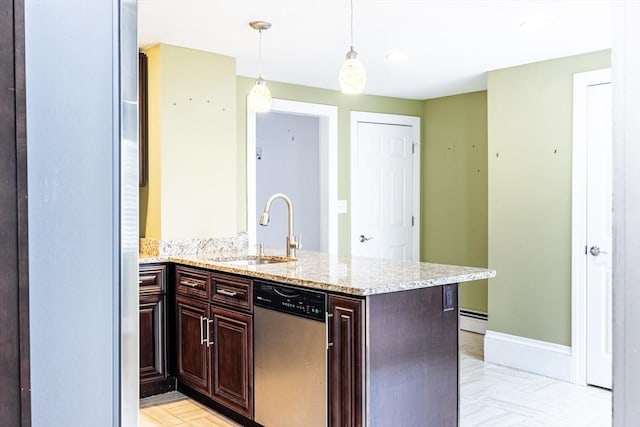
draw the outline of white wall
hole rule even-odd
[[[256,217],[260,215],[267,199],[273,193],[283,193],[291,198],[294,208],[294,230],[297,235],[302,235],[302,249],[320,250],[320,201],[319,178],[319,118],[272,112],[257,115],[256,144],[256,152],[262,151],[261,159],[256,158]],[[257,226],[257,242],[265,242],[265,247],[284,250],[287,231],[287,215],[286,204],[280,200],[275,200],[270,211],[271,222],[268,227]]]

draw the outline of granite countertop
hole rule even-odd
[[[247,255],[237,254],[213,255],[173,255],[162,257],[140,257],[140,263],[169,262],[258,278],[323,290],[361,296],[401,291],[485,279],[495,277],[495,270],[480,268],[407,261],[397,261],[334,255],[311,251],[299,251],[297,261],[255,265],[232,265],[224,262],[234,259],[238,259]]]

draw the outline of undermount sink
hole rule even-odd
[[[292,262],[296,260],[292,258],[273,256],[248,256],[248,257],[236,259],[220,261],[218,262],[225,264],[236,265],[241,266],[258,265],[278,263]]]

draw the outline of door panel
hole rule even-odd
[[[587,115],[587,259],[587,383],[611,389],[612,365],[612,183],[612,106],[611,83],[590,86],[587,91],[588,110]]]
[[[140,323],[139,348],[140,382],[143,383],[166,379],[166,364],[164,346],[165,346],[164,337],[165,336],[164,325],[165,295],[150,295],[140,297],[140,304],[139,311]]]
[[[209,304],[178,296],[176,300],[176,324],[177,378],[186,385],[205,394],[209,395],[209,351],[207,345],[202,343],[203,335]]]
[[[329,333],[329,340],[331,344],[328,355],[329,379],[329,427],[357,427],[362,426],[363,414],[362,400],[363,394],[363,329],[362,322],[363,302],[359,300],[334,296],[329,296],[329,303],[330,322],[327,326]]]
[[[217,401],[248,417],[252,417],[253,411],[253,362],[251,356],[253,321],[251,315],[212,306],[210,317],[213,321],[212,328],[213,337],[209,337],[213,341],[212,350],[213,365],[212,382],[212,398]]]
[[[355,166],[355,180],[352,184],[352,236],[351,249],[353,255],[392,259],[413,259],[418,255],[413,253],[413,228],[412,217],[414,212],[413,199],[413,126],[358,122],[355,154],[357,158],[351,161]]]

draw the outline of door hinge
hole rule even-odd
[[[413,215],[411,218],[411,226],[413,227],[415,224],[415,219]]]
[[[415,154],[415,145],[417,144],[413,143],[412,144],[412,154]]]

